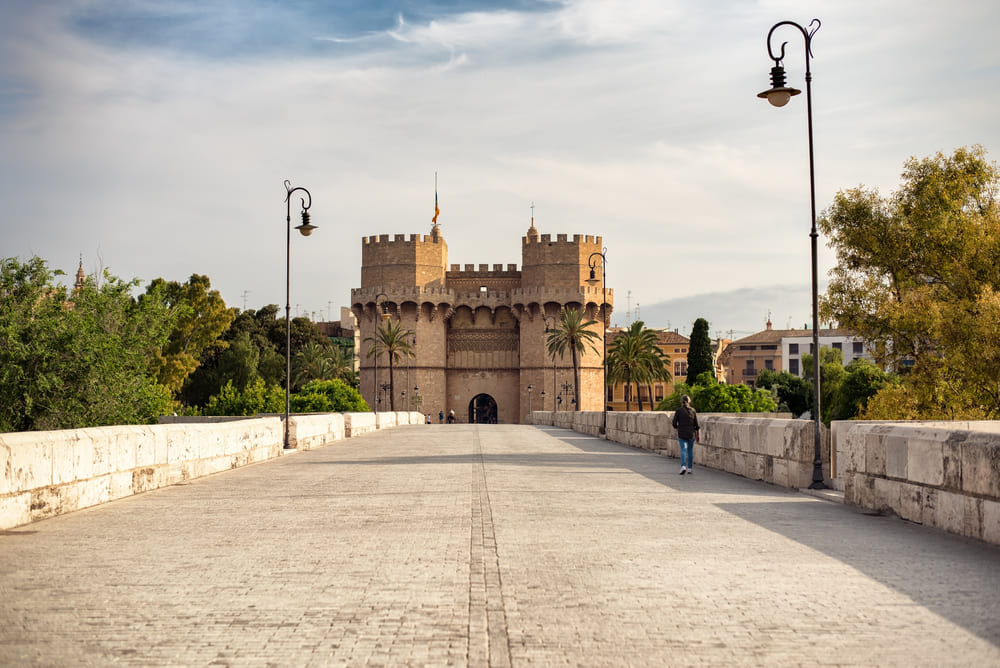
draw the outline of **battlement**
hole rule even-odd
[[[463,265],[459,264],[451,264],[449,270],[449,274],[465,273],[478,274],[491,274],[501,276],[508,276],[519,272],[517,264],[507,264],[505,270],[503,264],[493,264],[491,269],[489,264],[478,264],[478,269],[476,264],[465,264],[463,270]]]
[[[408,235],[402,234],[395,234],[390,242],[390,234],[383,234],[379,235],[373,235],[362,238],[363,246],[376,245],[403,244],[418,244],[422,243],[437,244],[443,241],[443,238],[439,236],[412,234]]]
[[[542,234],[536,239],[528,236],[522,237],[523,245],[544,245],[548,246],[555,245],[568,245],[578,246],[582,244],[600,246],[602,242],[602,236],[585,235],[575,234],[570,241],[567,234],[557,234],[554,242],[551,234]]]

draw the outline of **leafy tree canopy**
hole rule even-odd
[[[71,293],[53,280],[63,272],[51,271],[42,259],[34,257],[23,263],[15,258],[0,259],[0,431],[47,430],[121,424],[149,423],[170,408],[170,392],[157,383],[155,371],[149,363],[166,343],[178,317],[157,289],[146,299],[132,299],[131,292],[139,282],[119,279],[105,270],[99,283],[92,275],[80,289]]]
[[[1000,174],[995,163],[989,162],[982,147],[975,146],[923,159],[911,158],[905,165],[900,188],[886,199],[875,190],[861,187],[841,192],[817,223],[837,253],[838,263],[821,306],[824,318],[838,322],[862,336],[872,347],[877,366],[904,371],[900,380],[883,388],[886,398],[874,397],[868,408],[884,418],[918,417],[931,419],[996,418],[1000,412],[1000,315],[1000,213],[996,200]]]
[[[657,405],[656,410],[676,410],[680,405],[682,396],[686,394],[690,396],[692,405],[698,412],[713,413],[765,413],[774,412],[777,408],[777,404],[772,393],[766,389],[753,390],[744,384],[728,385],[719,383],[715,377],[714,372],[703,372],[693,386],[683,383],[677,385],[673,394],[665,398]]]

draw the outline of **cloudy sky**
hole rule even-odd
[[[827,207],[838,190],[864,184],[891,193],[906,160],[977,143],[1000,159],[1000,45],[989,33],[1000,24],[1000,4],[992,0],[917,1],[697,0],[433,0],[413,2],[389,0],[4,0],[0,14],[0,256],[41,257],[72,275],[81,255],[87,272],[103,267],[124,278],[184,280],[193,273],[207,274],[230,306],[285,305],[285,178],[312,191],[314,235],[292,237],[292,312],[336,317],[360,281],[361,238],[378,234],[428,234],[433,213],[435,171],[450,263],[520,264],[520,244],[533,212],[540,233],[601,234],[607,247],[609,285],[615,292],[617,325],[637,318],[688,334],[695,317],[709,318],[712,332],[741,335],[762,329],[769,312],[776,327],[800,327],[810,321],[809,198],[805,94],[778,110],[755,97],[769,86],[766,35],[778,20],[823,21],[813,40],[813,96],[818,209]],[[787,27],[775,39],[789,42],[785,62],[790,84],[804,89],[804,45],[800,33]],[[821,273],[832,265],[833,252],[820,246]]]

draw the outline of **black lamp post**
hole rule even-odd
[[[554,404],[553,410],[556,411],[558,407],[555,402],[557,394],[556,365],[555,351],[551,352],[553,367],[553,382],[552,384],[553,388],[552,393]],[[545,334],[547,335],[555,330],[556,324],[556,318],[553,316],[548,316],[544,318],[545,326]],[[549,323],[550,319],[552,323],[551,330]]]
[[[533,389],[533,385],[529,384],[527,387],[528,397],[528,413],[530,417],[530,415],[532,411],[531,398],[531,394]]]
[[[296,227],[303,236],[309,236],[316,227],[310,223],[310,215],[308,211],[311,206],[311,195],[308,190],[302,187],[292,187],[289,180],[285,180],[284,185],[286,189],[286,223],[287,227],[286,246],[286,384],[284,432],[284,439],[283,448],[290,449],[289,423],[290,405],[291,359],[290,295],[290,247],[291,231],[290,204],[292,194],[297,191],[302,191],[306,196],[301,198],[301,224]]]
[[[606,323],[607,309],[606,296],[606,259],[607,247],[601,251],[592,253],[588,259],[590,274],[588,282],[592,284],[596,282],[595,270],[597,257],[601,258],[602,275],[601,280],[602,287],[601,328],[601,335],[603,347],[602,370],[603,419],[601,433],[606,435],[607,423],[607,353],[606,338],[607,330]]]
[[[822,467],[821,446],[821,407],[818,293],[816,206],[812,117],[811,88],[812,76],[810,66],[812,38],[821,25],[820,19],[812,19],[809,31],[793,21],[783,21],[772,26],[767,36],[768,55],[774,63],[771,72],[772,87],[766,91],[759,93],[758,97],[767,99],[770,104],[777,107],[783,106],[793,97],[802,91],[785,85],[785,73],[782,63],[787,42],[781,44],[779,56],[775,56],[771,43],[772,35],[777,28],[787,25],[795,28],[803,35],[805,48],[805,70],[811,213],[811,249],[814,395],[813,415],[814,425],[814,456],[813,479],[809,489],[825,489]]]
[[[545,409],[545,400],[547,395],[545,390],[543,389],[540,394],[543,403],[542,408],[543,412]]]
[[[378,358],[379,354],[378,335],[379,324],[381,317],[381,311],[379,307],[379,297],[388,298],[384,292],[380,292],[375,297],[375,312],[373,320],[373,330],[374,362],[373,393],[373,404],[372,409],[374,413],[378,411],[380,399],[378,385]]]

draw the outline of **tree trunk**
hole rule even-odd
[[[572,359],[574,370],[574,381],[575,379],[574,390],[575,410],[577,411],[581,410],[580,401],[580,368],[577,350],[575,346],[572,349]]]
[[[390,411],[395,411],[394,404],[394,356],[390,351],[389,358],[390,384],[389,393],[390,391]]]

